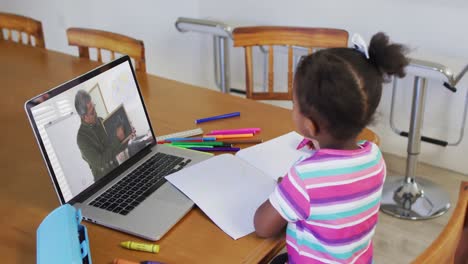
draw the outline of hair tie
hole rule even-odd
[[[359,34],[355,33],[354,33],[351,39],[352,44],[353,42],[354,49],[355,49],[361,53],[367,58],[365,59],[369,59],[369,55],[367,45],[363,38]]]

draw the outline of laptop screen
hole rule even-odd
[[[131,66],[129,58],[125,56],[49,91],[27,102],[26,107],[29,117],[55,185],[57,191],[63,201],[67,202],[97,181],[108,174],[148,145],[154,144],[154,137]]]

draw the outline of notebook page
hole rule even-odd
[[[283,177],[288,171],[291,166],[303,156],[309,157],[313,151],[308,149],[305,147],[299,150],[296,150],[298,144],[302,141],[303,137],[296,132],[293,131],[286,134],[257,145],[243,149],[236,153],[236,156],[251,164],[275,180],[279,177]]]
[[[192,200],[201,210],[205,212],[214,223],[226,233],[234,239],[242,237],[254,231],[253,219],[256,210],[268,197],[273,191],[277,182],[244,161],[230,154],[222,154],[193,165],[166,177],[166,179],[174,185]]]

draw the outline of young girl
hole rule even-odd
[[[366,43],[358,43],[361,48],[337,48],[321,50],[306,57],[300,62],[296,70],[293,97],[293,119],[299,132],[310,142],[309,147],[315,146],[316,150],[311,156],[299,161],[292,167],[268,199],[256,211],[254,222],[257,235],[263,237],[275,236],[282,232],[286,225],[286,240],[289,263],[372,263],[373,250],[372,239],[377,222],[382,188],[386,172],[385,164],[380,149],[370,141],[357,141],[358,134],[370,123],[381,98],[382,82],[392,75],[405,76],[404,69],[408,62],[404,55],[405,49],[402,45],[390,44],[387,36],[383,33],[378,33],[372,37],[369,48],[362,48]]]

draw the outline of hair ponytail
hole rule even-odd
[[[408,51],[403,45],[399,44],[390,44],[388,36],[381,32],[379,32],[372,37],[368,50],[369,54],[369,61],[377,67],[382,74],[388,76],[395,75],[401,78],[406,74],[404,70],[408,64],[408,60],[404,54]]]

